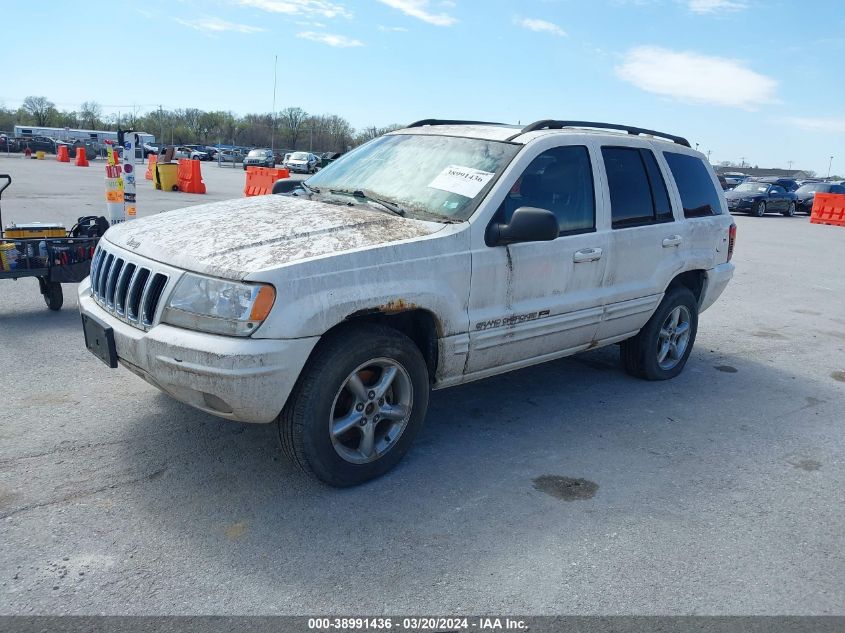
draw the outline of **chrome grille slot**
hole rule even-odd
[[[136,269],[135,265],[127,262],[123,268],[119,277],[116,283],[114,298],[114,305],[116,313],[120,316],[123,316],[125,312],[126,297],[130,281]]]
[[[141,300],[146,288],[150,275],[150,270],[146,268],[138,268],[136,273],[130,285],[127,298],[127,303],[126,314],[129,321],[139,321]]]
[[[108,278],[108,274],[114,259],[113,254],[107,254],[98,275],[97,296],[101,299],[105,298],[106,283]]]
[[[159,306],[170,278],[168,274],[132,261],[99,247],[92,262],[90,278],[92,298],[104,309],[129,324],[142,329],[148,329],[154,325]]]
[[[161,295],[167,280],[166,276],[160,273],[156,273],[152,277],[148,284],[141,302],[141,309],[142,321],[144,325],[148,326],[152,324]]]
[[[108,307],[114,307],[114,302],[115,286],[120,273],[124,264],[124,259],[117,258],[110,270],[106,282],[106,291],[105,300]]]

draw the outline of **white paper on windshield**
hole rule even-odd
[[[429,187],[453,193],[469,198],[474,198],[491,179],[494,173],[479,170],[458,165],[449,165],[429,183]]]

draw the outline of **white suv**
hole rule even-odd
[[[430,390],[455,385],[618,342],[625,370],[650,381],[670,378],[682,371],[694,344],[699,315],[718,298],[733,274],[734,227],[717,180],[706,159],[682,138],[642,129],[601,123],[547,120],[524,127],[472,122],[425,120],[362,145],[286,193],[220,202],[135,220],[111,228],[101,241],[88,278],[78,292],[87,347],[112,367],[121,364],[171,396],[207,412],[234,420],[265,423],[277,420],[285,452],[304,469],[333,486],[351,485],[385,473],[401,459],[424,421]]]

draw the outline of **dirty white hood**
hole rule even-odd
[[[224,278],[241,279],[253,272],[308,258],[429,235],[444,228],[443,224],[405,218],[370,209],[363,205],[347,206],[277,195],[265,195],[206,204],[129,221],[109,228],[105,240],[144,257],[187,270]]]

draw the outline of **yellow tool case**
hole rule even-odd
[[[56,223],[47,223],[33,222],[33,223],[13,225],[7,226],[1,237],[9,239],[28,239],[33,238],[37,239],[44,238],[63,238],[67,236],[66,228],[62,224]]]

